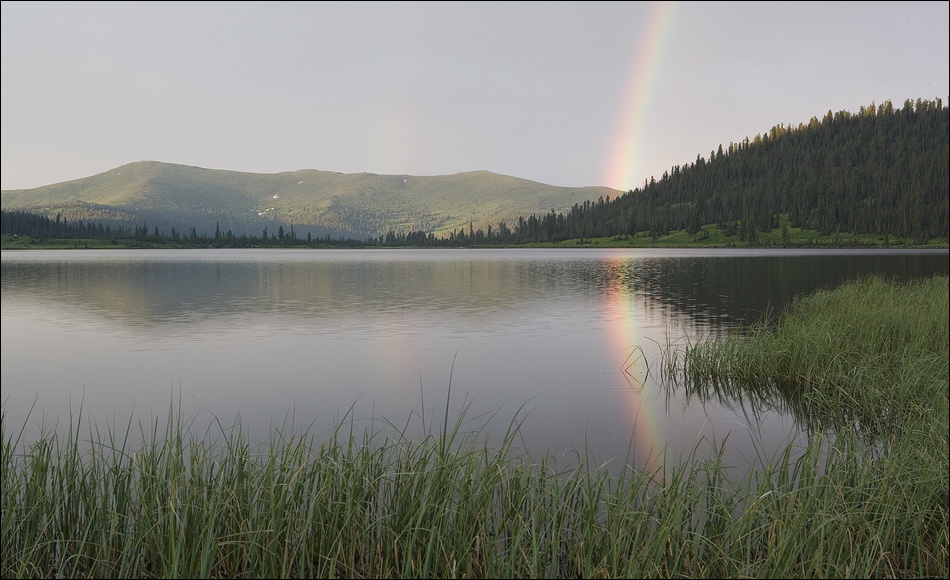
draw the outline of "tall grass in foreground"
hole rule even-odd
[[[741,486],[727,485],[717,461],[686,463],[656,477],[629,469],[618,477],[597,469],[579,469],[562,475],[550,462],[524,463],[477,446],[444,451],[439,440],[360,442],[350,437],[324,442],[276,433],[268,444],[256,449],[236,430],[215,442],[171,436],[131,452],[107,437],[88,455],[79,455],[75,437],[44,439],[19,456],[8,439],[3,445],[2,577],[175,578],[391,577],[602,578],[663,577],[860,577],[947,576],[946,482],[932,465],[870,458],[862,443],[839,440],[837,452],[823,457],[817,446],[789,468],[783,457],[766,463]]]
[[[947,577],[949,569],[948,493],[946,279],[925,283],[943,285],[943,373],[940,384],[930,374],[899,372],[926,393],[906,385],[888,419],[904,427],[883,432],[884,452],[843,421],[830,445],[819,432],[802,453],[790,447],[775,457],[764,457],[745,481],[728,481],[720,460],[690,460],[647,474],[631,466],[617,473],[584,464],[565,472],[547,457],[535,460],[513,453],[514,424],[497,450],[481,442],[482,430],[464,431],[464,407],[456,422],[444,421],[440,432],[409,441],[396,428],[353,434],[344,423],[325,438],[292,429],[278,430],[263,445],[249,441],[238,424],[199,435],[173,409],[163,430],[154,424],[135,450],[126,445],[129,430],[86,428],[91,447],[78,423],[63,437],[51,433],[23,449],[3,413],[2,482],[2,577],[258,577],[524,578],[741,577],[825,578],[836,577]],[[849,403],[890,385],[858,382],[859,372],[850,384],[816,388],[828,405],[837,396]],[[847,292],[889,290],[890,285],[874,281],[841,290]],[[927,309],[941,297],[928,293],[906,309]],[[707,359],[720,376],[728,376],[727,362]],[[795,377],[824,377],[819,366]],[[909,354],[929,360],[925,347],[914,347]],[[887,351],[907,351],[904,343],[892,342]],[[691,372],[701,369],[699,358],[688,358]],[[869,332],[854,326],[851,336],[867,336]],[[915,285],[899,296],[917,296]],[[810,317],[807,306],[793,316]],[[733,342],[726,354],[743,350]]]

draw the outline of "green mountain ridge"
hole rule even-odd
[[[939,99],[907,99],[900,108],[889,101],[862,107],[855,113],[842,110],[793,125],[776,124],[767,132],[711,150],[708,158],[697,154],[695,162],[677,165],[638,188],[623,192],[604,187],[557,187],[484,171],[425,177],[405,175],[349,174],[312,170],[265,174],[213,170],[149,161],[134,163],[91,177],[29,190],[3,191],[0,200],[4,212],[17,211],[48,219],[136,229],[139,239],[157,232],[173,238],[238,237],[308,239],[312,236],[348,240],[417,244],[435,237],[452,244],[501,243],[556,243],[568,240],[645,235],[654,240],[684,230],[695,244],[718,232],[725,238],[755,246],[759,234],[783,228],[815,231],[819,236],[864,235],[907,238],[918,244],[947,239],[950,230],[950,109]]]
[[[0,206],[6,211],[24,211],[76,221],[136,227],[144,225],[167,233],[173,228],[183,234],[195,228],[198,234],[230,230],[236,235],[259,235],[264,229],[293,228],[298,235],[307,235],[361,238],[395,232],[422,231],[441,236],[460,229],[493,227],[525,215],[566,211],[576,204],[606,196],[615,197],[622,192],[606,187],[558,187],[480,170],[443,176],[384,175],[369,173],[347,174],[329,171],[309,170],[264,174],[209,169],[152,161],[139,161],[92,176],[32,189],[0,191]]]

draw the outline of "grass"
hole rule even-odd
[[[684,230],[675,230],[654,238],[647,232],[640,232],[635,235],[621,235],[567,240],[553,243],[527,243],[524,247],[558,247],[569,248],[578,247],[611,248],[785,248],[808,249],[848,248],[852,249],[887,248],[948,248],[947,239],[915,240],[911,238],[870,234],[820,234],[817,230],[800,228],[788,228],[787,233],[784,237],[781,228],[774,228],[767,232],[757,232],[756,240],[743,239],[738,235],[729,235],[713,223],[704,227],[705,234],[690,235]]]
[[[774,457],[760,457],[758,466],[742,481],[729,481],[720,459],[694,459],[646,473],[631,465],[617,473],[581,461],[566,471],[549,458],[533,458],[514,452],[518,421],[512,422],[500,447],[489,448],[484,427],[471,428],[466,405],[450,420],[451,385],[442,423],[423,425],[424,437],[409,440],[401,429],[385,422],[358,433],[345,417],[331,433],[319,435],[286,424],[263,443],[248,440],[239,423],[202,430],[171,408],[167,419],[138,427],[143,444],[130,448],[133,426],[83,426],[81,409],[64,436],[51,430],[29,445],[20,442],[22,427],[2,418],[2,577],[192,577],[503,578],[947,577],[950,567],[948,480],[947,278],[902,286],[874,279],[812,296],[781,318],[719,343],[690,345],[683,358],[668,357],[668,368],[680,372],[689,389],[747,382],[780,385],[822,409],[835,435],[817,429],[804,451],[789,447]],[[798,354],[777,348],[781,342],[806,343]],[[868,442],[868,424],[875,426],[874,443]]]
[[[737,333],[724,340],[706,342],[688,347],[671,374],[685,376],[692,388],[710,388],[730,390],[779,390],[785,400],[796,402],[799,408],[808,410],[812,422],[838,426],[847,424],[875,438],[932,424],[946,433],[948,388],[948,343],[950,339],[948,277],[938,276],[900,284],[876,276],[853,281],[833,290],[820,291],[797,301],[776,320],[764,319],[742,334]]]

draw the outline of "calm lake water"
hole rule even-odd
[[[226,428],[239,421],[248,436],[264,441],[275,428],[324,432],[347,418],[346,429],[391,432],[389,422],[413,436],[442,427],[447,395],[450,423],[467,405],[465,430],[487,428],[489,444],[497,444],[513,418],[523,419],[515,448],[569,463],[586,446],[598,464],[613,459],[650,469],[695,450],[703,456],[727,441],[726,463],[742,468],[792,441],[804,443],[808,434],[781,401],[701,400],[658,380],[661,347],[712,338],[783,308],[793,297],[872,273],[903,280],[948,273],[948,251],[502,249],[496,250],[338,250],[2,251],[2,392],[5,432],[25,426],[24,441],[37,436],[42,424],[66,426],[82,412],[83,424],[120,431],[163,420],[175,405],[199,434],[217,418]]]

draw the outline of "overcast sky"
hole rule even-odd
[[[898,108],[907,99],[950,100],[950,2],[506,2],[496,3],[248,2],[2,2],[2,189],[31,188],[94,175],[131,162],[149,160],[226,170],[265,173],[312,169],[353,173],[444,175],[480,169],[558,186],[604,185],[625,191],[718,147],[763,133],[779,123],[797,126],[813,117],[890,100]]]

